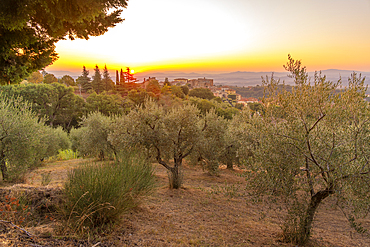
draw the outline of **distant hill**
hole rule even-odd
[[[176,78],[180,78],[195,79],[204,77],[214,79],[214,84],[218,85],[241,86],[249,86],[262,85],[262,81],[261,77],[271,76],[273,72],[255,72],[239,71],[227,73],[188,73],[177,71],[171,71],[167,72],[163,71],[164,72],[148,72],[136,73],[135,76],[139,81],[143,81],[145,77],[147,79],[150,77],[156,77],[159,81],[163,81],[167,77],[170,81]],[[344,86],[348,86],[348,77],[354,72],[350,70],[345,70],[329,69],[321,71],[322,75],[326,75],[328,80],[333,81],[338,81],[339,78],[342,77],[342,82]],[[293,80],[287,76],[289,74],[286,72],[274,72],[274,77],[283,81],[287,84],[293,84]],[[56,77],[60,78],[64,75],[69,75],[76,79],[81,73],[72,72],[68,71],[46,71],[55,75]],[[366,77],[366,84],[370,84],[370,72],[363,72],[355,71],[356,73],[361,74]],[[109,71],[111,78],[115,81],[115,71]],[[310,77],[314,77],[314,72],[309,72]],[[93,76],[93,71],[90,71],[90,76]]]
[[[154,77],[163,82],[166,76],[170,80],[177,78],[184,78],[191,79],[202,78],[204,77],[214,79],[214,84],[219,85],[247,86],[262,85],[262,81],[261,77],[271,77],[272,73],[276,79],[279,79],[287,84],[293,84],[293,80],[287,76],[289,74],[286,72],[250,72],[236,71],[238,72],[222,73],[217,74],[203,73],[195,73],[173,72],[148,72],[138,73],[135,75],[140,81],[146,78],[150,77]],[[333,81],[338,81],[341,76],[342,82],[344,86],[348,86],[348,77],[354,72],[349,70],[344,70],[330,69],[321,71],[322,75],[326,75],[328,80]],[[366,84],[370,84],[370,72],[363,72],[355,71],[356,73],[361,74],[366,77]],[[314,77],[314,72],[309,72],[310,77]]]

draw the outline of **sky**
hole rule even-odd
[[[161,71],[201,72],[214,73],[240,71],[284,71],[283,66],[287,61],[288,54],[303,63],[309,71],[332,69],[340,69],[356,71],[370,71],[370,0],[154,0],[129,0],[127,9],[123,10],[122,17],[126,20],[110,29],[106,34],[86,40],[62,40],[55,45],[60,58],[45,70],[50,71],[64,71],[81,72],[84,64],[90,71],[97,65],[103,69],[105,64],[111,70],[129,67],[136,72]]]

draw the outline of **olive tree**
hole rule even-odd
[[[105,116],[99,112],[95,112],[90,114],[86,119],[85,117],[81,123],[81,128],[71,130],[70,134],[72,141],[73,149],[77,150],[80,154],[88,156],[92,156],[97,157],[102,160],[108,157],[116,156],[116,149],[108,140],[108,136],[111,131],[111,127],[113,120],[112,118]]]
[[[239,159],[241,155],[244,158],[251,156],[251,147],[246,143],[249,143],[250,137],[248,134],[249,127],[247,122],[251,117],[251,110],[246,106],[240,113],[234,115],[234,116],[231,120],[217,114],[217,109],[212,109],[205,113],[205,114],[202,118],[206,127],[202,134],[201,139],[196,147],[194,152],[191,157],[193,162],[199,161],[204,164],[211,174],[213,173],[217,174],[220,163],[226,165],[227,169],[233,169],[235,165],[240,165]]]
[[[162,165],[168,170],[170,187],[177,189],[181,187],[182,180],[181,173],[181,168],[184,158],[191,154],[201,137],[202,131],[205,127],[199,116],[199,111],[195,106],[187,104],[172,108],[165,111],[163,107],[157,104],[153,101],[146,101],[144,105],[136,107],[127,115],[121,117],[117,120],[109,139],[114,146],[120,146],[124,148],[131,146],[138,146],[143,148],[147,151],[148,155],[154,157],[158,163]]]
[[[66,131],[63,130],[62,127],[52,128],[47,126],[43,126],[43,133],[39,136],[41,140],[40,143],[40,147],[42,151],[41,159],[48,157],[51,157],[57,155],[59,150],[66,150],[71,148],[71,141]]]
[[[32,110],[29,103],[23,102],[21,98],[8,98],[0,93],[0,168],[3,180],[11,180],[17,178],[30,167],[34,165],[44,158],[50,156],[55,155],[59,148],[68,147],[69,142],[66,136],[67,134],[59,129],[55,130],[45,125],[41,118],[40,120]]]
[[[224,131],[223,144],[223,148],[219,158],[220,162],[221,162],[227,166],[227,169],[233,169],[235,164],[240,166],[240,158],[245,159],[252,156],[252,148],[250,145],[251,141],[251,137],[249,133],[250,128],[248,122],[251,118],[252,112],[246,105],[241,112],[237,114],[230,120],[229,119]]]
[[[226,138],[227,124],[228,124],[227,120],[222,117],[218,116],[213,109],[204,114],[201,119],[202,121],[203,130],[198,141],[190,158],[196,163],[200,163],[212,174],[218,174],[219,169],[220,159],[224,152],[226,141],[225,136]]]
[[[283,234],[286,240],[302,244],[308,241],[317,209],[327,197],[335,197],[336,205],[341,206],[352,226],[358,227],[354,220],[363,213],[367,213],[370,196],[370,119],[368,103],[364,101],[365,94],[364,79],[354,73],[349,79],[349,86],[338,93],[334,92],[340,82],[336,83],[328,81],[319,73],[315,73],[312,83],[300,61],[296,61],[289,56],[289,60],[285,68],[295,80],[295,86],[291,92],[277,90],[279,82],[272,78],[264,80],[264,86],[268,95],[264,97],[265,113],[263,117],[256,116],[248,120],[250,140],[247,145],[254,146],[253,159],[244,159],[249,165],[251,186],[256,194],[267,195],[287,205],[288,213],[283,229]]]

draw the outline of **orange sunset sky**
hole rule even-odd
[[[288,53],[295,59],[301,59],[309,71],[331,69],[340,69],[362,71],[370,71],[370,0],[198,0],[129,0],[128,7],[121,15],[126,20],[108,31],[105,35],[84,40],[65,40],[57,43],[56,48],[60,58],[45,70],[49,71],[64,71],[81,72],[83,64],[89,69],[93,69],[96,63],[102,69],[106,63],[108,69],[113,70],[129,66],[137,72],[158,71],[211,72],[252,71],[283,71],[282,65],[286,63]]]

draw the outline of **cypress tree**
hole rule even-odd
[[[120,84],[123,85],[124,85],[125,81],[125,74],[122,69],[121,67],[120,78]]]
[[[116,71],[116,85],[120,84],[119,83],[119,73],[117,69]]]

